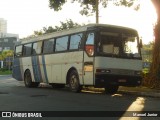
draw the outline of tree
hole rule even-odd
[[[143,62],[152,62],[152,60],[153,48],[154,42],[149,42],[151,43],[145,44],[143,45],[142,54]]]
[[[1,52],[0,56],[0,60],[3,60],[8,57],[13,57],[13,50],[9,50]]]
[[[13,50],[6,50],[8,51],[4,51],[0,53],[0,60],[5,62],[5,65],[8,66],[9,71],[10,70],[12,62],[11,59],[12,58],[14,53]],[[8,59],[8,61],[5,60]]]
[[[151,65],[149,77],[145,80],[145,84],[150,87],[156,88],[160,88],[160,0],[151,0],[153,4],[155,7],[157,14],[157,22],[154,29],[155,40],[154,49],[153,47],[153,52],[152,65]],[[73,0],[72,2],[78,1],[81,5],[83,8],[83,10],[79,12],[83,15],[83,14],[88,15],[90,13],[98,12],[98,10],[96,12],[96,8],[98,9],[98,6],[96,6],[98,2],[102,4],[106,8],[109,0]],[[49,7],[54,10],[57,11],[61,10],[63,5],[66,3],[66,0],[49,0]],[[117,1],[113,1],[113,5],[114,4],[118,6],[123,6],[130,7],[134,5],[137,0],[118,0],[118,3]],[[135,8],[135,10],[138,10],[140,6],[138,3]]]
[[[144,81],[147,86],[154,88],[160,88],[160,0],[151,0],[153,4],[155,7],[157,14],[157,22],[154,29],[155,43],[153,49],[153,55],[152,62],[150,70],[150,73],[147,79],[144,80],[146,81]]]
[[[80,12],[81,15],[94,15],[92,14],[96,12],[96,23],[99,23],[99,4],[100,4],[105,8],[106,8],[110,0],[72,0],[72,3],[77,2],[78,2],[80,3],[80,7],[82,7],[82,10]],[[134,9],[137,10],[139,9],[140,5],[137,1],[139,0],[115,0],[115,1],[113,0],[112,3],[117,6],[118,6],[122,5],[126,7],[130,7],[134,6]],[[55,10],[56,11],[62,10],[62,6],[68,1],[66,0],[49,0],[49,6],[50,8]],[[137,3],[139,4],[134,4]]]
[[[56,26],[54,27],[50,26],[47,28],[48,27],[43,27],[43,29],[38,31],[34,31],[34,35],[31,35],[31,37],[35,36],[39,36],[40,35],[54,32],[63,30],[72,28],[76,27],[81,26],[80,24],[76,23],[75,23],[70,19],[68,20],[67,20],[64,22],[60,22],[61,25],[60,26]]]

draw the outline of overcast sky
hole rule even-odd
[[[33,34],[33,31],[42,29],[44,27],[53,26],[58,25],[60,21],[66,21],[66,19],[71,19],[75,22],[88,24],[89,23],[95,23],[95,18],[94,16],[90,17],[82,16],[79,13],[80,9],[81,9],[79,4],[73,4],[69,3],[65,4],[61,12],[54,12],[54,10],[49,8],[48,6],[49,6],[48,0],[0,0],[0,18],[4,18],[7,22],[7,32],[12,33],[19,34],[20,39],[21,38]],[[153,39],[153,35],[152,26],[156,19],[156,16],[155,11],[152,4],[151,4],[150,0],[140,0],[142,4],[141,5],[141,9],[137,12],[130,8],[121,7],[117,7],[110,5],[109,4],[108,8],[104,9],[100,6],[100,14],[99,18],[100,23],[118,25],[130,27],[137,29],[142,37],[143,37],[145,43]]]

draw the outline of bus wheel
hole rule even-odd
[[[29,88],[30,87],[38,87],[39,83],[40,82],[32,82],[31,74],[29,70],[28,69],[25,73],[24,78],[24,82],[25,86]]]
[[[70,90],[77,93],[81,91],[82,87],[79,82],[79,80],[78,73],[74,70],[70,73],[69,78],[69,86]]]
[[[119,86],[117,85],[106,85],[105,89],[105,93],[110,94],[116,93],[118,90]]]

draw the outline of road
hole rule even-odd
[[[76,120],[80,120],[84,119],[89,120],[89,119],[94,120],[106,120],[106,118],[102,117],[78,117],[81,113],[78,111],[123,111],[122,113],[120,112],[120,116],[116,117],[107,117],[107,119],[115,119],[115,120],[119,119],[124,120],[141,120],[145,119],[149,120],[153,119],[154,120],[159,118],[157,117],[124,117],[127,113],[127,111],[132,111],[133,113],[139,111],[151,111],[148,113],[152,113],[152,111],[159,111],[160,109],[160,98],[144,97],[142,96],[130,95],[120,92],[116,94],[112,95],[108,95],[106,94],[102,91],[98,92],[92,91],[84,91],[80,93],[75,93],[71,92],[67,89],[54,89],[50,86],[49,86],[42,84],[40,87],[36,88],[26,88],[23,83],[23,81],[17,81],[14,79],[9,75],[10,76],[0,76],[0,111],[67,111],[76,111],[78,112],[71,112],[68,114],[76,114],[78,113]],[[67,120],[65,119],[71,120],[75,120],[75,117],[54,117],[54,119],[52,118],[41,118],[42,119],[47,120],[45,119]],[[93,114],[93,116],[94,116],[96,112],[92,113],[88,112],[88,114]],[[106,113],[107,114],[111,114],[110,112]],[[13,118],[11,119],[15,119],[17,118]],[[36,118],[39,120],[40,118]]]

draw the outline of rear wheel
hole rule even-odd
[[[69,78],[69,86],[70,90],[77,93],[81,91],[82,87],[79,82],[79,79],[77,71],[74,70],[70,73]]]
[[[109,94],[113,94],[117,92],[119,87],[118,85],[106,85],[105,90],[106,93]]]
[[[28,69],[25,73],[24,78],[24,82],[25,86],[29,88],[32,87],[38,87],[39,83],[40,82],[32,82],[31,74],[29,70]]]

